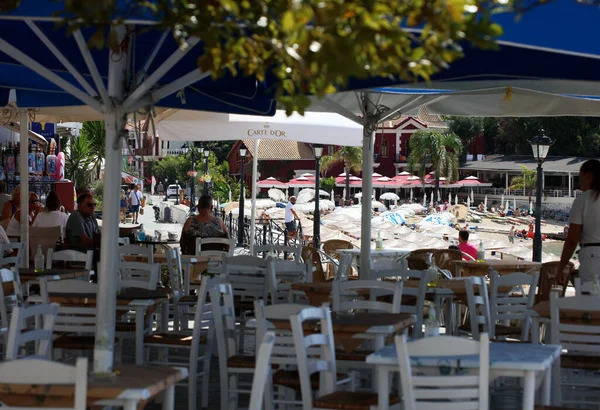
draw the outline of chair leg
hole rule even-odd
[[[194,357],[190,354],[189,368],[188,383],[188,404],[189,410],[196,410],[197,385],[198,369],[198,362],[196,357]],[[202,399],[204,400],[204,394]]]
[[[229,377],[226,366],[220,366],[220,381],[221,403],[221,410],[229,410]],[[227,359],[219,357],[220,362]]]
[[[210,368],[212,352],[213,348],[213,336],[214,332],[210,331],[209,332],[206,348],[203,359],[202,378],[202,401],[201,405],[204,409],[208,408],[208,400]]]

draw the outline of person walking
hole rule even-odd
[[[142,195],[137,185],[134,185],[134,187],[130,194],[130,202],[132,215],[133,219],[133,223],[136,224],[138,223],[138,218],[142,196]]]
[[[563,248],[557,273],[564,276],[564,271],[577,246],[580,245],[579,258],[580,263],[579,274],[582,283],[593,281],[598,272],[596,262],[600,256],[600,161],[593,159],[583,163],[579,172],[579,183],[583,194],[575,199],[571,208],[568,232]],[[565,283],[567,278],[562,277]]]
[[[509,232],[508,235],[509,242],[512,244],[514,244],[515,232],[515,226],[513,225],[512,224]]]
[[[297,229],[295,221],[299,219],[293,207],[296,202],[296,196],[291,196],[286,206],[285,211],[285,226],[289,237],[295,238],[297,235]]]

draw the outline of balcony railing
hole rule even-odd
[[[499,196],[503,195],[508,198],[511,197],[521,197],[525,196],[534,198],[536,195],[536,190],[511,189],[487,187],[464,187],[456,189],[460,192],[469,192],[472,190],[474,194],[483,195],[495,195]],[[545,189],[542,194],[544,198],[552,197],[556,198],[569,197],[569,189],[556,188],[558,189]],[[574,198],[582,194],[583,192],[579,190],[571,190],[571,194],[570,197]]]

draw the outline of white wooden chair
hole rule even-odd
[[[468,316],[468,322],[459,327],[461,332],[469,334],[475,340],[479,340],[480,335],[483,331],[488,334],[490,338],[494,337],[493,332],[494,328],[491,324],[490,308],[489,297],[487,287],[486,278],[482,276],[474,276],[462,279],[465,285],[467,298]]]
[[[373,280],[358,280],[342,281],[334,280],[332,284],[333,307],[333,311],[365,310],[368,311],[390,313],[399,313],[401,309],[403,282],[397,282]],[[376,300],[379,296],[392,295],[393,298],[391,303]],[[369,295],[367,298],[360,296],[358,290],[369,290]]]
[[[0,244],[0,267],[11,267],[11,266],[19,268],[24,266],[25,244],[21,242],[12,242],[7,244]],[[17,254],[13,255],[16,250]],[[12,256],[7,256],[9,254]]]
[[[599,297],[588,295],[560,298],[557,292],[551,292],[550,296],[551,310],[551,332],[550,343],[561,346],[563,350],[560,360],[555,361],[552,376],[553,388],[553,402],[562,406],[570,406],[586,408],[593,408],[600,403],[600,385],[598,381],[598,373],[600,369],[600,326],[597,319],[600,314]]]
[[[209,258],[218,260],[220,258],[230,257],[233,256],[235,247],[235,238],[196,238],[196,256],[211,257]],[[222,250],[217,250],[201,249],[208,245],[211,247],[228,247],[228,251]]]
[[[221,268],[223,273],[223,282],[231,284],[235,298],[234,303],[235,307],[239,314],[238,319],[239,324],[238,329],[240,340],[239,346],[243,351],[244,343],[244,337],[246,333],[246,322],[248,315],[252,314],[254,307],[254,300],[263,298],[267,303],[277,303],[278,299],[277,294],[277,285],[273,269],[268,266],[273,262],[269,259],[264,259],[247,255],[239,255],[241,256],[225,257]]]
[[[41,245],[43,255],[46,255],[49,249],[55,249],[59,238],[64,237],[64,233],[62,232],[62,228],[59,224],[58,226],[48,227],[30,227],[29,230],[30,259],[33,259],[37,251],[39,245]]]
[[[318,308],[314,307],[306,308],[295,315],[290,316],[290,320],[294,339],[294,345],[298,362],[298,371],[300,379],[302,403],[303,410],[324,409],[363,409],[368,410],[377,406],[378,398],[377,393],[336,391],[336,358],[330,310],[327,306]],[[320,321],[320,333],[313,333],[309,335],[305,335],[303,323],[307,321]],[[314,398],[311,380],[311,376],[316,373],[320,373],[320,380],[318,392]],[[393,396],[389,398],[391,404],[397,404],[400,400],[397,396]],[[309,354],[315,347],[321,351],[317,357]]]
[[[302,259],[301,254],[302,248],[299,246],[271,245],[264,245],[262,246],[254,246],[252,252],[252,256],[259,256],[265,258],[274,255],[275,258],[280,259],[285,259],[283,255],[287,254],[287,259],[289,259],[291,255],[294,262],[302,263]]]
[[[156,263],[130,262],[121,262],[119,268],[121,279],[121,287],[124,288],[132,287],[152,290],[156,289],[160,276],[160,264]]]
[[[270,378],[271,374],[271,369],[270,360],[275,341],[275,335],[271,332],[267,332],[264,336],[258,348],[257,363],[254,374],[251,392],[249,410],[268,410],[272,409],[272,395]]]
[[[55,320],[54,333],[60,335],[53,340],[55,356],[61,357],[63,350],[92,351],[94,347],[97,317],[96,319],[96,305],[82,306],[75,306],[63,304],[59,307],[57,316]],[[41,290],[48,293],[42,295],[42,298],[46,304],[49,297],[53,294],[70,294],[74,295],[81,294],[97,294],[98,288],[98,284],[72,279],[47,282],[45,286],[46,290]]]
[[[123,245],[118,247],[119,259],[121,262],[125,262],[124,256],[139,257],[143,257],[143,262],[151,264],[154,263],[154,247],[151,245],[147,246],[147,247],[135,245]]]
[[[55,262],[65,262],[83,264],[85,270],[92,270],[93,262],[93,252],[94,251],[90,250],[85,253],[74,250],[55,251],[52,249],[47,249],[46,268],[50,270]]]
[[[29,359],[36,357],[51,360],[52,356],[53,342],[53,335],[55,320],[58,313],[59,304],[40,304],[27,307],[15,307],[12,314],[5,357],[6,360],[14,360],[20,358],[19,351],[23,349],[27,349],[29,343],[35,343],[35,352],[33,356],[25,355]],[[29,319],[41,317],[41,327],[36,329],[30,329],[26,326]]]
[[[256,364],[256,356],[238,355],[238,345],[236,333],[236,317],[233,299],[233,290],[231,284],[219,284],[210,291],[210,297],[213,310],[215,331],[218,350],[221,400],[221,410],[229,410],[232,404],[237,409],[238,394],[243,393],[247,394],[251,391],[242,389],[238,385],[238,376],[241,374],[253,374]]]
[[[574,280],[574,284],[576,295],[577,296],[587,295],[591,295],[592,294],[594,285],[592,281],[590,281],[582,282],[580,277],[575,277]]]
[[[212,309],[211,304],[207,303],[210,290],[220,282],[218,277],[213,278],[205,277],[198,292],[199,297],[195,309],[193,334],[175,332],[155,333],[144,338],[144,345],[150,358],[150,348],[156,348],[160,349],[167,348],[167,354],[157,360],[149,361],[153,364],[166,364],[170,366],[187,366],[189,371],[188,382],[188,404],[189,410],[197,410],[196,400],[198,379],[202,378],[202,408],[208,408],[210,363],[213,349],[214,330]],[[183,362],[175,357],[169,358],[168,351],[182,351],[190,352],[187,362]],[[200,343],[204,345],[204,352],[200,352]]]
[[[423,336],[423,331],[425,298],[427,290],[428,275],[427,271],[411,269],[401,270],[394,269],[390,270],[372,270],[370,273],[371,277],[378,278],[395,277],[403,282],[402,295],[403,302],[400,308],[400,312],[413,314],[415,317],[415,323],[413,332],[414,338],[419,338]],[[411,287],[406,285],[406,281],[418,281],[418,287]],[[404,266],[404,263],[397,265]]]
[[[531,274],[518,272],[501,276],[497,271],[490,271],[490,324],[493,328],[490,333],[497,337],[501,337],[510,336],[519,338],[520,341],[528,341],[531,327],[531,316],[536,313],[532,310],[535,299],[539,277],[539,270],[535,269]],[[509,321],[519,321],[520,326],[511,326]],[[502,286],[506,288],[511,287],[509,292],[501,293]]]
[[[88,365],[87,359],[83,358],[78,358],[74,366],[68,364],[50,361],[42,359],[18,360],[0,362],[0,384],[17,385],[39,385],[48,387],[55,386],[62,388],[66,386],[73,386],[74,392],[74,402],[73,407],[54,409],[57,410],[86,410],[88,374],[87,375]],[[7,409],[18,409],[23,407],[14,407],[8,406]],[[39,408],[49,408],[40,404]],[[29,409],[32,407],[24,407],[23,409]]]
[[[128,237],[119,237],[118,240],[118,244],[121,245],[130,245],[130,238]]]
[[[479,341],[449,336],[428,337],[408,343],[406,335],[396,336],[395,341],[400,368],[401,389],[403,394],[404,410],[462,410],[466,409],[481,410],[488,410],[489,378],[489,339],[487,333],[481,333]],[[465,355],[478,355],[480,364],[478,375],[469,374],[463,375],[453,374],[441,375],[434,366],[423,372],[423,368],[414,369],[410,357],[417,357],[425,358],[434,357],[462,356]]]
[[[291,285],[292,283],[303,282],[312,282],[312,265],[294,261],[268,258],[268,269],[273,271],[268,273],[269,277],[275,280],[277,291],[276,297],[277,303],[289,301],[292,301],[290,292],[292,292]]]
[[[15,307],[22,306],[24,305],[21,286],[19,275],[11,270],[4,268],[0,268],[0,341],[5,348],[6,348],[8,340],[8,332],[10,325],[11,317],[11,313]],[[5,287],[8,288],[12,287],[12,292],[8,293],[5,293]]]

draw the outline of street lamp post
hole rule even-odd
[[[313,246],[315,249],[319,249],[320,235],[320,210],[319,203],[320,195],[319,197],[320,187],[320,162],[323,152],[323,146],[319,144],[313,144],[313,150],[315,158],[316,165],[315,174],[315,206],[313,222]]]
[[[244,247],[244,171],[245,159],[247,152],[246,147],[242,144],[239,149],[240,161],[240,195],[239,206],[238,229],[238,246]]]
[[[175,205],[179,205],[179,188],[178,179],[175,180],[176,184],[176,189],[177,193],[176,196],[176,200]]]
[[[208,159],[210,154],[210,150],[204,150],[203,155],[204,153],[204,173],[205,177],[204,184],[204,195],[208,195],[208,180],[207,182],[206,178],[208,175]]]
[[[540,129],[540,134],[530,141],[534,157],[537,162],[536,193],[535,227],[533,242],[533,251],[532,260],[535,262],[542,262],[542,245],[541,222],[541,207],[543,184],[543,169],[542,165],[549,151],[549,149],[553,142],[550,138],[546,136],[543,129]]]
[[[195,151],[191,145],[184,144],[181,149],[185,156],[190,151],[192,166],[192,176],[191,180],[190,201],[190,213],[192,213],[196,207],[195,196]]]

